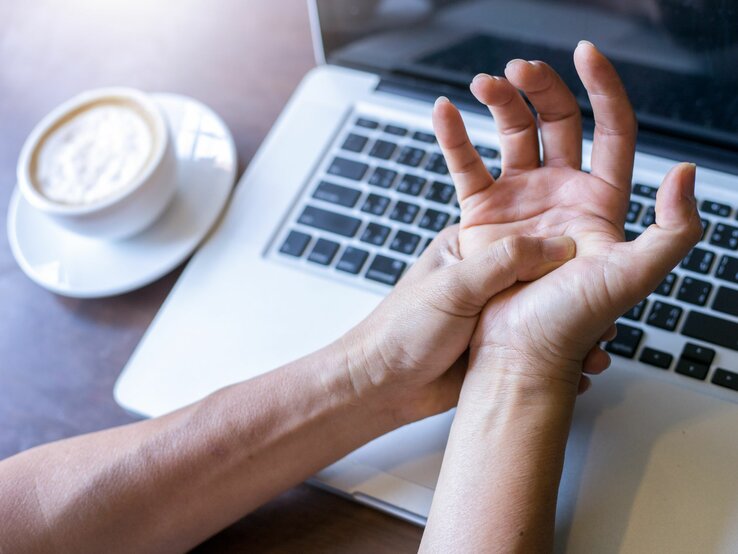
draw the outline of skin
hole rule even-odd
[[[194,404],[163,417],[37,447],[0,462],[0,552],[155,552],[188,550],[273,497],[369,441],[400,426],[450,409],[457,401],[466,365],[465,354],[483,308],[493,295],[518,282],[536,279],[558,267],[576,253],[570,238],[507,237],[461,260],[457,226],[443,231],[396,288],[364,322],[328,347],[255,379],[222,390]],[[593,362],[591,372],[603,369]]]
[[[462,209],[459,239],[462,256],[472,256],[487,243],[508,235],[570,236],[577,244],[577,258],[534,282],[516,285],[494,297],[486,306],[471,341],[469,364],[421,551],[437,552],[490,550],[530,552],[549,551],[552,546],[556,499],[574,401],[585,365],[601,355],[591,346],[620,314],[649,294],[700,238],[702,230],[694,198],[695,166],[680,164],[666,176],[658,192],[655,223],[633,242],[624,243],[623,229],[630,193],[636,134],[635,117],[622,84],[610,63],[592,44],[583,41],[574,52],[575,65],[592,103],[596,122],[591,175],[581,171],[581,117],[573,95],[545,63],[514,60],[505,68],[506,79],[479,75],[470,86],[477,99],[488,106],[497,123],[502,149],[503,171],[497,182],[491,177],[468,139],[459,111],[445,99],[440,99],[434,111],[435,129],[455,183]],[[539,113],[536,121],[516,88],[523,91]],[[492,468],[494,477],[477,469]],[[539,156],[539,129],[544,157]]]

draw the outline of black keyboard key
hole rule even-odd
[[[323,181],[318,186],[313,194],[313,198],[327,202],[347,207],[351,207],[355,206],[362,192],[355,189]]]
[[[716,354],[715,350],[692,343],[687,343],[684,347],[681,357],[682,358],[701,363],[708,366],[711,365]]]
[[[361,236],[360,241],[372,244],[376,246],[382,246],[389,236],[391,229],[388,227],[375,223],[369,223]]]
[[[642,227],[649,227],[655,223],[655,206],[649,206],[646,210],[642,218],[641,223]]]
[[[377,255],[372,262],[366,274],[367,278],[378,282],[393,286],[398,282],[407,265],[401,261],[381,255]]]
[[[428,133],[418,131],[413,134],[412,138],[417,141],[429,144],[433,144],[437,141],[435,135]]]
[[[671,331],[675,330],[683,312],[682,308],[666,303],[655,301],[646,321],[650,325]]]
[[[426,154],[424,150],[408,146],[406,146],[401,149],[396,161],[399,164],[414,167],[418,167],[422,161]]]
[[[715,372],[712,379],[712,383],[738,392],[738,373],[732,372],[721,368],[717,368]]]
[[[738,250],[738,227],[727,225],[719,222],[715,227],[709,242],[713,245],[732,250]]]
[[[352,247],[347,247],[336,266],[338,270],[355,275],[359,273],[363,267],[368,257],[368,252],[364,251],[364,250]]]
[[[420,242],[420,237],[412,233],[402,231],[398,231],[390,244],[390,249],[408,255],[412,255]]]
[[[734,316],[738,316],[738,290],[721,286],[718,290],[712,305],[714,310],[729,314]]]
[[[715,259],[715,254],[710,251],[695,247],[690,252],[684,259],[680,265],[683,268],[692,271],[708,275]]]
[[[731,206],[713,201],[708,200],[704,200],[701,204],[700,211],[706,213],[723,217],[729,217],[732,211]]]
[[[459,213],[454,219],[452,223],[452,225],[459,224],[461,218]]]
[[[499,156],[499,152],[496,148],[488,147],[482,145],[478,145],[474,147],[482,158],[493,159],[497,159]]]
[[[454,196],[454,188],[452,185],[436,181],[432,183],[428,192],[425,198],[430,201],[431,201],[443,204],[448,204]]]
[[[419,223],[419,228],[430,230],[436,232],[440,232],[447,224],[450,218],[448,213],[430,209],[427,209],[423,215]]]
[[[673,356],[670,354],[662,351],[647,347],[645,347],[642,352],[639,361],[661,369],[668,369],[671,365],[673,361]]]
[[[617,323],[617,337],[606,344],[605,349],[611,353],[628,358],[633,358],[641,341],[644,332],[640,329],[619,323]]]
[[[633,184],[633,194],[647,198],[656,200],[657,188],[641,184]]]
[[[353,133],[348,135],[343,144],[341,148],[348,151],[352,152],[359,153],[363,151],[369,139],[365,136],[354,134]]]
[[[378,216],[382,216],[386,211],[390,203],[390,199],[387,197],[375,194],[369,194],[364,203],[361,209],[364,212]]]
[[[448,169],[444,158],[442,154],[438,153],[431,154],[425,167],[427,171],[443,175],[448,175]]]
[[[392,157],[396,149],[396,144],[394,143],[382,140],[377,140],[372,147],[369,153],[369,156],[376,158],[387,160]]]
[[[296,231],[291,231],[280,248],[280,252],[284,254],[296,257],[301,257],[312,237],[308,234]]]
[[[298,219],[298,223],[347,237],[354,237],[362,221],[356,218],[310,206],[306,206]]]
[[[322,265],[329,265],[333,260],[340,246],[338,243],[324,239],[319,239],[313,248],[307,259],[312,262]]]
[[[397,136],[404,136],[408,134],[408,129],[395,125],[386,125],[383,131],[389,134]]]
[[[628,319],[635,321],[640,321],[643,315],[646,310],[649,302],[645,299],[633,307],[627,312],[622,316]]]
[[[421,177],[413,175],[404,175],[397,187],[398,192],[414,196],[418,196],[428,181]]]
[[[704,239],[708,232],[710,227],[710,221],[704,218],[701,218],[701,222],[703,230],[702,237],[701,235],[700,241],[704,240]]]
[[[502,172],[501,168],[496,166],[492,166],[488,168],[489,172],[493,178],[493,179],[497,179],[501,176]]]
[[[701,306],[705,305],[712,289],[712,283],[689,277],[684,277],[681,285],[676,295],[677,299],[693,304]]]
[[[636,231],[627,228],[624,230],[625,240],[628,242],[635,240],[640,236],[640,233]]]
[[[710,367],[700,363],[685,359],[680,359],[677,364],[675,371],[680,374],[685,375],[698,380],[704,380],[708,373]]]
[[[391,187],[398,174],[396,171],[380,167],[377,167],[367,182],[371,185],[386,189]]]
[[[657,294],[664,296],[670,296],[677,280],[677,275],[674,273],[670,273],[659,285],[654,292]]]
[[[350,180],[361,181],[369,168],[367,164],[350,160],[343,158],[337,157],[332,162],[327,171],[328,174],[345,178]]]
[[[700,312],[692,311],[687,315],[685,323],[682,330],[682,334],[702,341],[732,349],[738,351],[738,323],[737,323]]]
[[[417,216],[420,209],[417,205],[401,201],[396,204],[389,217],[393,220],[402,222],[406,224],[412,224]]]
[[[725,255],[721,259],[720,263],[716,272],[717,277],[723,280],[738,284],[738,258]]]
[[[643,208],[643,204],[635,201],[630,201],[629,205],[629,209],[627,213],[626,220],[627,223],[637,223],[638,219]]]
[[[369,129],[376,129],[380,126],[378,122],[368,118],[361,117],[356,120],[356,124],[357,126]]]

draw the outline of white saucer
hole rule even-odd
[[[153,97],[165,112],[178,161],[178,176],[179,188],[171,204],[153,225],[134,237],[117,241],[105,241],[79,236],[63,229],[30,206],[15,187],[9,206],[7,231],[13,255],[24,272],[39,285],[61,295],[79,298],[105,297],[128,292],[150,283],[172,270],[190,255],[208,233],[226,204],[234,183],[237,167],[235,146],[228,128],[214,112],[200,102],[181,96],[169,94],[154,94]]]

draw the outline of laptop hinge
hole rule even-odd
[[[417,100],[432,103],[440,96],[446,96],[462,109],[470,112],[488,114],[488,110],[476,100],[469,91],[440,80],[424,79],[415,78],[409,75],[393,74],[381,78],[375,90],[398,95]]]
[[[732,148],[702,143],[656,131],[642,126],[639,132],[637,149],[641,152],[670,159],[689,161],[711,169],[738,175],[738,151]],[[433,103],[438,96],[445,95],[462,109],[473,113],[488,114],[488,110],[476,100],[469,91],[440,80],[422,79],[402,74],[391,74],[382,77],[375,90],[426,102]],[[590,140],[593,136],[594,124],[591,114],[585,113],[583,119],[584,137]]]

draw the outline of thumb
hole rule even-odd
[[[636,302],[651,293],[671,270],[679,264],[689,251],[701,238],[703,230],[694,194],[696,171],[696,165],[683,163],[677,166],[668,173],[658,191],[656,203],[656,223],[647,228],[636,240],[625,245],[627,253],[619,258],[624,262],[630,278],[626,280],[633,289],[630,301]]]
[[[519,281],[531,281],[539,278],[560,266],[575,256],[576,249],[575,242],[569,237],[544,238],[525,236],[509,236],[492,243],[486,251],[469,257],[454,265],[445,268],[434,274],[426,284],[426,292],[430,295],[429,299],[438,309],[461,316],[476,316],[492,297]]]

